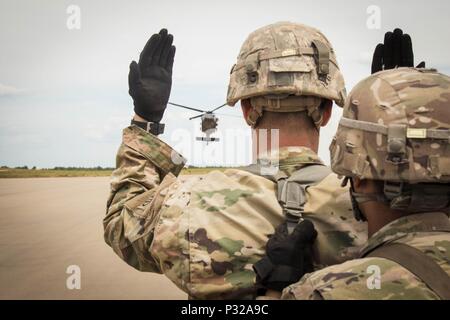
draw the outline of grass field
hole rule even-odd
[[[0,169],[0,178],[26,178],[49,177],[86,177],[107,176],[111,175],[112,170],[70,170],[48,169]]]
[[[110,176],[113,170],[107,169],[98,170],[94,169],[85,169],[87,170],[80,169],[74,170],[54,169],[0,169],[0,178],[24,178],[57,177],[95,177]],[[199,168],[195,168],[185,168],[182,170],[181,175],[199,174],[204,174],[210,171],[215,170],[225,171],[228,168],[222,167],[209,167]]]

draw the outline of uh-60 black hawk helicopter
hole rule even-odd
[[[168,102],[168,104],[198,112],[202,114],[189,118],[190,121],[197,118],[201,118],[201,131],[207,136],[203,137],[197,137],[196,140],[201,141],[210,142],[219,141],[219,138],[211,137],[211,136],[217,129],[218,122],[218,118],[215,116],[214,112],[223,107],[227,105],[226,103],[219,106],[209,111],[199,109],[190,107],[184,105]],[[226,116],[232,116],[234,115],[229,115],[223,114]]]

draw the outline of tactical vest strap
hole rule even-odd
[[[287,222],[288,232],[290,234],[301,219],[304,211],[304,206],[306,202],[306,189],[310,186],[314,185],[318,183],[331,173],[331,169],[326,166],[321,164],[312,164],[301,168],[290,175],[289,177],[280,170],[276,174],[268,175],[263,174],[264,170],[263,166],[259,164],[253,164],[249,166],[241,168],[240,169],[266,178],[276,183],[277,185],[277,200],[282,208]]]
[[[450,300],[450,277],[434,260],[418,249],[402,243],[393,243],[388,245],[378,247],[369,253],[366,257],[375,257],[384,258],[395,262],[403,267],[415,275],[421,280],[437,295],[444,300]]]

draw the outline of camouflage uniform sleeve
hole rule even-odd
[[[366,267],[379,261],[374,262],[374,259],[365,259],[356,259],[348,261],[344,263],[331,266],[325,268],[305,275],[296,283],[294,283],[284,289],[282,295],[281,299],[286,300],[331,300],[354,299],[370,299],[367,293],[368,289],[366,285],[367,277],[371,275],[366,273]]]
[[[107,213],[103,221],[105,241],[121,259],[140,271],[161,272],[150,253],[149,249],[153,239],[153,232],[159,212],[160,203],[155,195],[175,181],[186,160],[158,138],[135,126],[131,126],[123,130],[123,140],[117,154],[116,167],[111,178],[109,198],[107,202]]]
[[[280,300],[323,300],[323,298],[316,289],[314,284],[311,278],[311,274],[306,274],[296,283],[292,284],[284,289],[281,296]]]
[[[437,296],[419,279],[413,274],[396,263],[392,261],[382,258],[362,258],[348,261],[342,264],[331,266],[315,272],[305,275],[300,281],[285,288],[282,295],[282,299],[301,300],[313,300],[317,299],[332,300],[383,300],[387,299],[398,300],[406,299],[411,300],[424,300],[437,299]]]

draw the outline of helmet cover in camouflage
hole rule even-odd
[[[450,77],[431,69],[399,68],[376,73],[357,84],[348,96],[337,132],[330,146],[332,168],[334,172],[349,177],[397,182],[420,183],[450,183]]]
[[[230,80],[227,97],[227,103],[233,107],[238,100],[249,98],[253,98],[252,103],[260,104],[262,97],[266,102],[263,109],[278,112],[301,111],[308,110],[311,105],[317,108],[323,98],[335,101],[339,106],[343,106],[346,94],[344,80],[338,66],[333,48],[327,38],[317,29],[301,24],[286,22],[279,22],[261,28],[251,33],[243,44],[236,63],[231,70]],[[309,100],[299,101],[298,97],[304,97]],[[293,96],[298,99],[292,101],[286,101]]]

